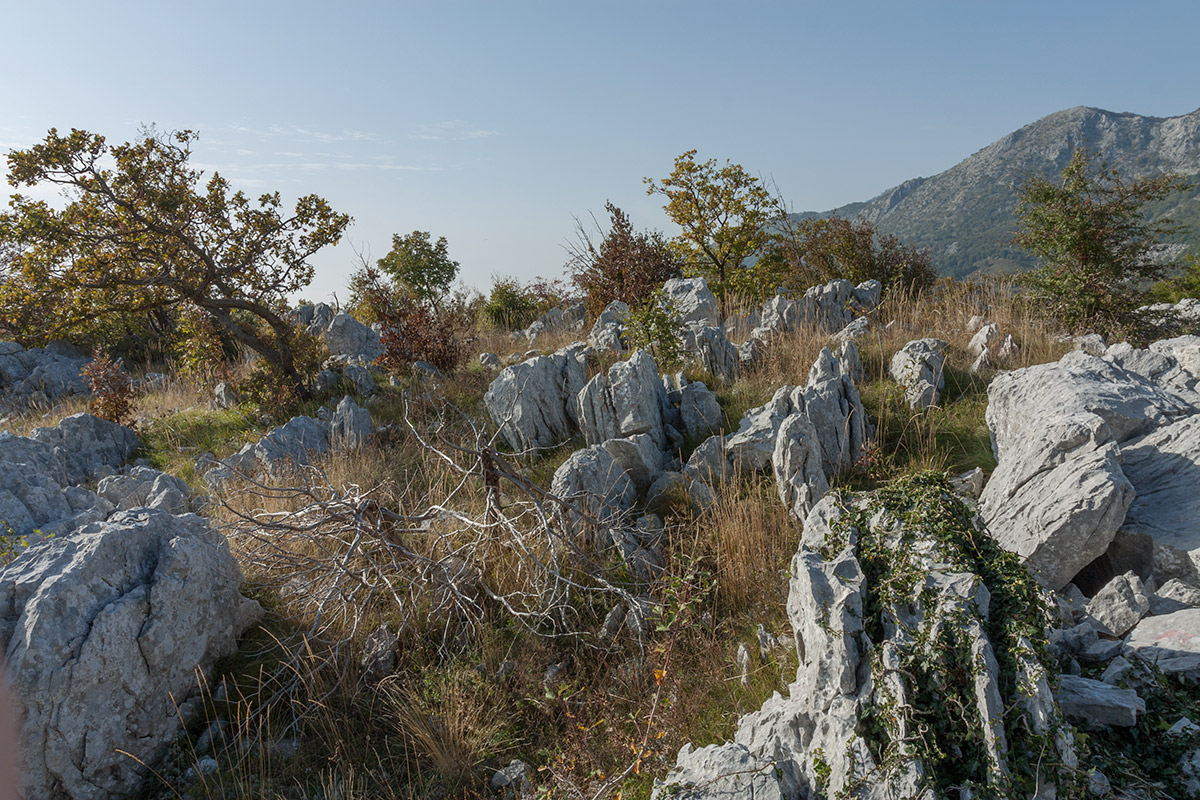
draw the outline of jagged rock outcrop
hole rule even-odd
[[[611,544],[611,530],[620,527],[626,513],[632,509],[636,500],[636,491],[632,481],[621,466],[603,446],[595,445],[575,452],[556,470],[551,482],[550,492],[570,504],[574,508],[559,509],[555,512],[565,515],[566,523],[583,544],[593,547],[604,547]]]
[[[557,446],[579,431],[579,412],[577,398],[585,382],[588,347],[580,343],[574,343],[549,356],[537,356],[505,368],[491,384],[484,398],[486,408],[507,443],[516,451]]]
[[[174,515],[186,514],[193,511],[191,500],[193,493],[187,483],[176,477],[145,466],[135,465],[123,472],[103,478],[97,486],[96,493],[118,510],[128,510],[142,507],[159,509]]]
[[[606,373],[596,375],[578,392],[577,403],[578,424],[588,445],[598,444],[609,439],[626,437],[638,434],[649,434],[660,448],[666,443],[663,422],[663,388],[655,361],[649,353],[639,350],[627,360],[614,363]]]
[[[922,339],[909,342],[893,356],[889,368],[890,377],[901,386],[911,408],[926,408],[939,403],[944,384],[944,370],[946,342],[939,339]]]
[[[329,435],[331,447],[336,450],[360,448],[374,432],[374,426],[369,411],[359,406],[347,394],[338,404],[331,418]]]
[[[996,567],[1008,558],[972,525],[972,514],[942,477],[917,475],[877,494],[852,497],[827,496],[808,514],[800,547],[793,560],[787,608],[801,665],[786,697],[778,694],[740,720],[733,742],[698,749],[685,745],[665,780],[656,784],[653,797],[708,798],[754,797],[799,800],[822,796],[933,798],[968,780],[998,795],[1023,796],[1071,778],[1078,763],[1071,737],[1050,687],[1049,673],[1021,629],[1036,631],[1043,618],[1028,599],[1030,588]],[[947,725],[946,704],[948,696],[965,699],[964,713]],[[956,755],[967,740],[973,743],[970,760]],[[1027,623],[1015,626],[998,614],[1021,616]]]
[[[1189,503],[1191,481],[1174,479],[1192,468],[1185,465],[1200,462],[1200,444],[1191,417],[1200,411],[1200,398],[1194,390],[1196,376],[1172,355],[1153,349],[1114,348],[1112,354],[1100,358],[1076,350],[1056,362],[1000,374],[990,383],[987,419],[998,464],[981,497],[981,511],[991,532],[1005,547],[1022,555],[1031,571],[1050,588],[1059,589],[1115,543],[1119,529],[1150,537],[1159,549],[1169,548],[1186,555],[1189,549],[1175,547],[1193,536],[1200,547],[1200,531],[1190,517],[1172,514]],[[1127,520],[1136,496],[1144,492],[1147,498]]]
[[[302,327],[311,335],[321,337],[329,350],[333,361],[341,363],[354,362],[365,364],[370,363],[383,354],[384,350],[378,331],[357,321],[346,312],[338,311],[324,303],[302,305],[291,311],[290,318],[293,323]]]
[[[741,368],[741,360],[738,348],[726,336],[722,328],[715,326],[692,329],[694,340],[694,350],[701,365],[717,379],[726,383],[732,383],[737,379]]]
[[[521,333],[531,346],[536,344],[538,338],[546,334],[581,330],[585,323],[586,315],[584,304],[580,301],[566,306],[559,306],[549,309],[533,322]]]
[[[720,311],[715,296],[708,286],[705,277],[675,278],[667,280],[663,286],[663,291],[683,325],[689,328],[702,328],[721,325]]]
[[[588,338],[588,344],[597,351],[612,351],[623,352],[628,349],[628,343],[625,336],[625,322],[630,312],[628,305],[621,301],[613,301],[601,313],[594,323]]]
[[[100,800],[137,791],[147,770],[138,763],[153,764],[182,730],[181,714],[186,720],[197,708],[185,700],[199,689],[194,669],[206,670],[218,659],[235,653],[239,635],[262,614],[256,603],[239,595],[243,576],[223,537],[198,516],[173,516],[162,510],[138,509],[89,526],[72,535],[39,543],[0,571],[0,637],[13,694],[19,704],[26,763],[21,785],[25,797]]]
[[[62,343],[52,343],[43,348],[26,349],[13,341],[0,341],[0,401],[7,405],[22,405],[34,401],[46,404],[68,395],[88,394],[88,389],[81,376],[81,370],[91,359],[70,346]]]
[[[841,330],[861,315],[874,309],[880,301],[882,286],[878,281],[869,280],[856,287],[847,280],[838,279],[825,284],[809,288],[800,299],[790,299],[778,294],[762,306],[760,325],[751,334],[752,339],[765,339],[775,333],[791,332],[809,326],[831,333]]]

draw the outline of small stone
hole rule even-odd
[[[750,673],[752,668],[752,662],[749,650],[744,643],[739,643],[736,655],[736,662],[740,671],[740,682],[743,687],[748,686]]]
[[[1076,676],[1062,675],[1056,696],[1062,711],[1068,717],[1079,721],[1090,727],[1134,727],[1137,723],[1138,714],[1145,714],[1145,703],[1134,690],[1118,688],[1104,682]]]
[[[1166,732],[1168,735],[1179,736],[1200,732],[1200,727],[1194,723],[1189,718],[1185,716],[1176,721]]]
[[[1114,578],[1097,593],[1088,604],[1087,611],[1102,627],[1102,632],[1117,637],[1123,636],[1147,614],[1150,608],[1150,602],[1141,579],[1132,571]]]
[[[505,767],[494,774],[491,780],[491,789],[506,800],[513,800],[529,796],[531,792],[531,786],[529,777],[530,769],[525,762],[518,760],[513,760]]]

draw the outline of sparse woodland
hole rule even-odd
[[[1016,525],[1042,513],[1021,490],[1073,458],[1080,441],[1141,453],[1122,415],[1180,426],[1199,411],[1195,344],[1135,349],[1197,330],[1186,304],[1140,312],[1161,269],[1121,270],[1121,257],[1145,267],[1157,230],[1136,227],[1137,196],[1108,240],[1107,276],[1089,274],[1083,245],[1067,245],[1088,289],[1087,303],[1051,259],[1030,290],[1019,279],[937,280],[925,254],[857,220],[782,227],[783,204],[739,166],[681,156],[669,178],[648,182],[683,231],[675,238],[635,231],[624,213],[610,203],[611,230],[580,230],[565,279],[527,283],[498,277],[487,296],[454,289],[453,244],[416,230],[376,264],[360,263],[344,309],[288,302],[311,279],[310,255],[339,238],[349,219],[312,195],[288,212],[277,194],[253,201],[187,166],[187,133],[108,149],[101,138],[78,131],[9,156],[17,189],[49,180],[75,193],[65,210],[18,197],[0,220],[0,339],[3,446],[84,411],[132,428],[140,444],[128,459],[77,485],[111,500],[102,483],[143,468],[181,481],[179,517],[193,510],[221,535],[244,575],[241,593],[262,608],[235,648],[196,673],[174,740],[151,754],[123,756],[142,781],[135,795],[159,798],[279,798],[868,796],[876,785],[912,797],[1058,796],[1178,797],[1200,778],[1187,764],[1200,742],[1195,725],[1166,734],[1184,716],[1200,722],[1199,671],[1132,667],[1121,685],[1144,701],[1134,724],[1087,725],[1047,702],[1044,728],[1017,698],[1030,682],[1100,677],[1121,656],[1123,631],[1088,629],[1110,577],[1096,572],[1126,514],[1138,513],[1131,491],[1099,551],[1069,568],[976,529],[975,513]],[[837,664],[813,662],[820,637],[837,639],[855,623],[862,631],[846,657],[858,716],[843,753],[816,746],[821,724],[791,772],[783,757],[700,779],[669,777],[681,750],[732,742],[743,714],[787,713],[790,686],[831,693]],[[1122,374],[1148,412],[1085,407],[1106,419],[1064,444],[1030,420],[999,433],[988,385],[1036,366],[1087,358]],[[638,349],[651,355],[665,416],[691,386],[715,402],[703,433],[630,426],[620,377]],[[538,359],[567,399],[525,395],[545,431],[558,412],[563,434],[533,443],[490,402],[504,376]],[[794,432],[793,459],[826,437],[812,399],[838,380],[843,418],[867,432],[851,453],[814,447],[815,467],[781,467],[780,431]],[[68,526],[52,538],[5,519],[3,584],[31,556],[82,535]],[[991,613],[929,601],[928,575],[975,574],[991,598]],[[728,450],[744,421],[774,403],[792,403],[772,422],[762,469]],[[1150,609],[1170,577],[1179,609],[1200,604],[1194,568],[1169,571],[1153,560],[1137,585]],[[582,451],[618,464],[620,490],[558,492]],[[642,482],[608,441],[654,439],[656,472]],[[844,277],[859,285],[831,325],[811,290]],[[673,287],[696,278],[686,298],[713,297],[711,324],[690,327]],[[1015,454],[1036,432],[1058,456],[1020,476]],[[1030,509],[1014,523],[994,507],[999,474]],[[796,601],[797,584],[853,562],[824,595]],[[918,341],[939,341],[906,381],[896,358]],[[699,480],[698,457],[715,446],[724,475]],[[910,390],[930,363],[935,390],[923,403]],[[1042,428],[1058,431],[1062,408],[1047,408]],[[1024,201],[1044,216],[1054,212],[1031,189]],[[325,439],[282,436],[308,425]],[[848,601],[837,585],[866,587]],[[1177,184],[1148,186],[1155,199]]]

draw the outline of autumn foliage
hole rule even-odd
[[[356,277],[361,290],[363,302],[372,308],[381,327],[380,339],[385,351],[376,363],[390,371],[397,372],[405,370],[417,361],[426,361],[447,372],[462,365],[470,355],[470,347],[474,339],[474,322],[470,313],[460,303],[444,301],[440,306],[388,284],[373,267],[364,267]]]
[[[92,395],[88,410],[94,415],[103,419],[120,424],[126,424],[132,413],[133,388],[130,377],[120,362],[112,360],[105,354],[97,352],[89,363],[85,365],[80,374]]]

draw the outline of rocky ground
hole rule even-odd
[[[647,351],[629,351],[622,306],[614,303],[587,328],[581,307],[557,309],[522,332],[489,334],[477,364],[448,376],[425,364],[400,377],[378,372],[379,334],[327,305],[301,307],[294,318],[328,347],[318,399],[293,408],[250,408],[223,383],[210,390],[157,372],[141,378],[135,430],[78,413],[82,357],[65,346],[35,351],[0,342],[7,432],[0,434],[0,518],[5,524],[0,624],[24,742],[26,797],[403,797],[496,796],[649,797],[1180,797],[1200,792],[1200,526],[1200,336],[1181,335],[1138,348],[1093,337],[1058,339],[1010,293],[948,288],[926,299],[882,298],[879,285],[836,282],[722,320],[702,279],[666,285],[680,313],[685,362],[668,368]]]

